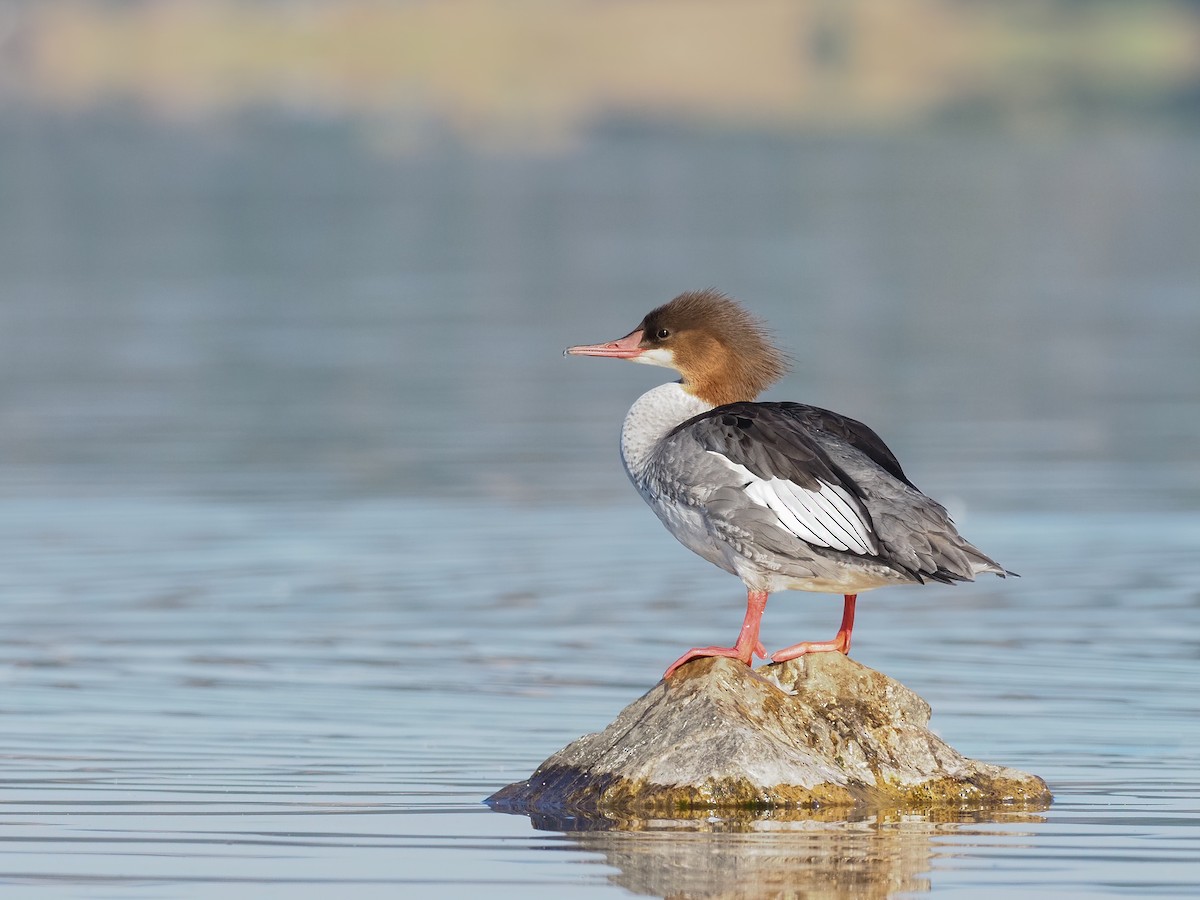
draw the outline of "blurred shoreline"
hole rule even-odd
[[[265,108],[303,117],[360,119],[414,134],[444,128],[470,143],[539,148],[567,145],[588,126],[604,120],[793,131],[883,130],[935,124],[1036,127],[1113,117],[1156,117],[1186,126],[1200,109],[1200,4],[1162,0],[1128,3],[910,1],[906,4],[764,0],[748,3],[618,0],[379,2],[241,2],[218,0],[113,3],[96,0],[66,0],[54,3],[9,3],[0,14],[0,103],[71,112],[120,103],[166,121],[203,121]]]

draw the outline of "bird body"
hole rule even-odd
[[[944,507],[916,489],[884,442],[865,424],[825,409],[796,403],[753,402],[759,392],[784,373],[783,359],[760,326],[737,303],[714,291],[685,293],[648,314],[634,331],[617,341],[569,348],[568,354],[617,357],[677,369],[683,379],[651,389],[632,404],[621,430],[621,456],[630,481],[669,531],[691,551],[743,580],[748,592],[747,616],[736,647],[693,648],[666,672],[697,656],[734,656],[749,664],[753,655],[767,656],[757,636],[767,595],[786,589],[844,594],[843,628],[833,642],[799,644],[771,655],[777,662],[809,652],[848,650],[857,593],[890,584],[965,581],[987,571],[1004,577],[1005,570],[960,536]]]

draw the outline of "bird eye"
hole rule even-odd
[[[663,328],[657,332],[656,337],[661,340],[668,338],[670,335],[670,330]]]

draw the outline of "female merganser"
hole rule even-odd
[[[746,616],[734,647],[692,648],[666,669],[665,678],[691,658],[717,656],[736,658],[749,666],[754,656],[768,657],[758,633],[769,593],[785,589],[844,594],[841,629],[832,641],[799,643],[769,655],[777,663],[812,652],[849,651],[857,593],[889,584],[970,581],[979,573],[1011,574],[960,536],[944,507],[920,492],[905,475],[893,453],[867,425],[825,409],[789,402],[751,402],[784,374],[787,365],[759,322],[726,295],[710,290],[684,293],[649,313],[629,335],[607,343],[569,347],[566,354],[620,358],[675,369],[683,378],[645,392],[628,411],[621,433],[621,457],[631,481],[670,532],[689,549],[743,580],[748,592]]]

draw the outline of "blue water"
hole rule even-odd
[[[1200,281],[1200,141],[1192,134],[810,139],[603,129],[563,156],[492,156],[453,147],[399,160],[372,155],[347,127],[280,121],[191,132],[112,112],[69,120],[18,114],[0,126],[0,493],[0,882],[18,897],[315,896],[772,896],[786,890],[844,896],[1194,896],[1200,884]],[[964,754],[1043,775],[1057,798],[1049,811],[980,821],[649,821],[639,830],[597,830],[493,812],[480,801],[582,733],[601,729],[686,647],[732,639],[742,615],[741,585],[674,544],[626,483],[614,450],[623,410],[663,373],[604,360],[562,359],[564,345],[618,337],[674,292],[712,284],[736,294],[765,318],[794,357],[793,373],[769,396],[827,405],[868,421],[887,439],[916,483],[949,505],[967,536],[1022,577],[951,588],[895,588],[863,596],[853,654],[929,699],[937,731]],[[838,599],[788,593],[772,598],[763,629],[768,646],[829,636],[841,615]]]

